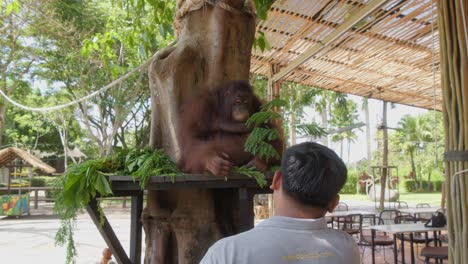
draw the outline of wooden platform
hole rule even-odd
[[[267,175],[267,185],[262,188],[258,186],[257,182],[253,179],[243,175],[233,175],[226,178],[212,175],[202,174],[188,174],[176,177],[162,176],[154,176],[150,178],[146,186],[145,190],[167,190],[185,188],[223,189],[238,189],[238,193],[240,216],[240,231],[245,231],[254,227],[254,212],[253,195],[263,193],[269,193],[272,191],[267,187],[271,184],[272,175]],[[130,256],[127,255],[120,242],[114,232],[105,215],[104,216],[104,224],[100,226],[100,213],[99,213],[96,199],[93,199],[87,206],[87,211],[100,232],[106,243],[111,250],[118,263],[131,264],[141,263],[142,227],[141,218],[143,207],[143,197],[144,191],[140,189],[140,184],[138,180],[133,180],[132,176],[109,176],[113,192],[115,197],[124,196],[131,196],[131,203]]]

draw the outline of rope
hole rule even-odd
[[[147,66],[150,62],[158,56],[161,50],[157,51],[152,57],[141,64],[134,69],[128,72],[124,75],[98,90],[87,95],[83,97],[67,103],[50,107],[45,107],[39,108],[26,106],[15,101],[9,97],[0,89],[0,94],[9,102],[15,106],[21,108],[25,110],[36,112],[48,112],[55,111],[77,104],[81,102],[89,99],[99,94],[120,83],[131,76],[134,73],[141,70],[142,68]],[[175,42],[168,45],[172,46]]]

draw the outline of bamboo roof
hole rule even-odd
[[[257,31],[264,33],[271,47],[263,52],[258,49],[254,50],[251,63],[251,72],[258,75],[268,76],[274,80],[290,81],[314,87],[430,109],[436,104],[438,111],[442,106],[442,99],[439,62],[439,35],[437,24],[436,0],[324,0],[277,0],[271,7],[267,20],[257,22]]]
[[[32,167],[40,170],[46,173],[54,173],[55,169],[47,164],[43,162],[38,158],[31,154],[21,149],[14,147],[11,147],[0,150],[0,167],[6,166],[17,158],[19,158]]]

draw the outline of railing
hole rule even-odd
[[[15,194],[19,191],[21,191],[21,193],[28,192],[34,192],[34,195],[32,196],[33,206],[34,204],[34,209],[38,209],[38,205],[39,201],[51,202],[55,200],[52,198],[43,197],[39,197],[38,192],[41,191],[51,191],[55,189],[56,191],[55,187],[48,186],[46,187],[0,187],[0,191],[8,191],[12,192],[9,194]],[[129,197],[108,197],[104,198],[97,198],[100,200],[118,200],[122,201],[122,208],[126,208],[127,206],[127,200],[131,200],[130,199]]]

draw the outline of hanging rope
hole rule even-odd
[[[26,106],[15,101],[9,97],[0,89],[0,94],[9,102],[15,106],[21,108],[25,110],[36,112],[48,112],[55,111],[77,104],[81,102],[89,99],[97,95],[102,92],[103,92],[116,85],[119,84],[128,78],[134,73],[141,70],[142,68],[147,66],[150,62],[158,56],[161,50],[157,51],[152,57],[141,64],[134,69],[128,72],[124,75],[98,90],[87,95],[83,97],[67,103],[59,105],[48,107],[43,107],[39,108]],[[175,42],[173,42],[168,45],[171,46],[175,44]]]

